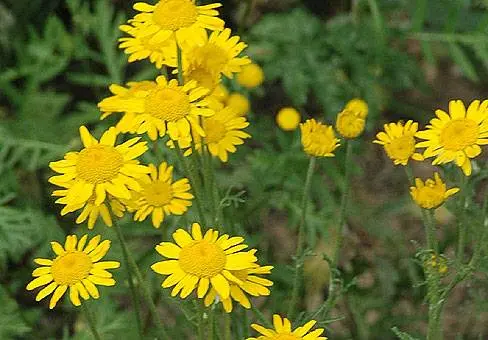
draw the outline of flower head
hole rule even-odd
[[[367,103],[363,100],[358,98],[354,98],[347,103],[344,109],[350,111],[354,112],[360,117],[364,119],[366,119],[366,118],[368,114],[368,107]]]
[[[273,317],[273,323],[274,329],[269,329],[257,324],[252,324],[251,327],[262,335],[256,338],[252,337],[246,340],[327,340],[327,337],[321,336],[325,329],[319,328],[311,332],[312,327],[316,324],[316,320],[312,320],[292,331],[291,322],[286,318],[282,318],[276,314]]]
[[[139,142],[139,137],[133,138],[119,145],[115,145],[118,132],[113,127],[106,131],[98,142],[83,125],[80,129],[80,134],[84,147],[80,152],[68,152],[62,160],[49,163],[50,168],[61,175],[50,177],[49,182],[66,189],[62,194],[64,195],[55,202],[73,207],[83,205],[94,195],[94,205],[99,206],[106,201],[108,194],[118,199],[130,199],[129,189],[140,190],[140,186],[136,180],[149,171],[147,167],[139,164],[136,158],[143,154],[147,149],[147,142]]]
[[[175,39],[180,44],[186,41],[190,40],[200,39],[206,29],[219,31],[223,29],[225,22],[219,18],[216,8],[222,7],[220,3],[215,3],[198,7],[193,0],[160,0],[157,4],[153,5],[141,2],[134,4],[134,9],[141,12],[128,22],[138,29],[140,37],[149,37],[148,43],[156,45],[162,43],[169,39]]]
[[[174,287],[170,295],[175,296],[179,294],[181,298],[186,298],[197,288],[197,297],[202,298],[212,286],[223,300],[230,296],[230,282],[241,283],[243,282],[230,272],[253,268],[257,259],[252,253],[240,251],[248,247],[243,242],[243,237],[230,237],[226,234],[219,236],[218,231],[210,229],[203,236],[199,223],[193,223],[191,235],[183,229],[178,229],[172,236],[177,243],[163,242],[156,246],[157,252],[168,259],[154,264],[150,267],[156,272],[163,275],[170,275],[162,282],[162,288]]]
[[[299,112],[294,108],[290,107],[284,107],[277,112],[276,119],[277,124],[282,130],[287,131],[291,131],[295,130],[298,126],[300,122],[301,117]]]
[[[449,114],[440,109],[435,112],[437,118],[432,119],[426,130],[417,132],[416,137],[426,140],[417,144],[416,146],[426,148],[423,154],[425,158],[436,157],[431,164],[442,164],[453,162],[461,168],[466,176],[471,175],[472,167],[470,159],[477,157],[481,152],[481,145],[488,145],[488,100],[481,102],[478,100],[473,101],[469,106],[467,110],[461,100],[453,100],[449,102]]]
[[[235,92],[229,95],[227,99],[227,105],[231,107],[236,116],[245,116],[250,110],[250,103],[247,97],[239,93]]]
[[[332,127],[318,122],[314,119],[308,119],[305,123],[301,123],[300,126],[302,136],[301,137],[302,144],[306,153],[312,156],[319,157],[334,157],[333,151],[340,145],[338,139],[336,138]]]
[[[57,242],[51,242],[52,249],[56,256],[54,260],[38,258],[33,261],[42,266],[34,270],[32,274],[35,278],[27,285],[26,289],[29,290],[48,285],[39,291],[36,297],[36,301],[40,301],[47,296],[53,293],[49,306],[50,309],[54,308],[59,300],[69,288],[69,296],[72,303],[76,306],[81,305],[80,296],[86,301],[90,296],[95,299],[99,299],[99,292],[95,285],[111,286],[115,285],[115,281],[112,277],[112,274],[106,270],[120,267],[120,263],[116,261],[100,261],[106,254],[110,247],[110,240],[105,240],[100,243],[101,235],[96,236],[87,243],[88,238],[86,234],[78,240],[76,235],[69,235],[66,239],[64,247]]]
[[[352,139],[357,137],[363,132],[365,125],[365,120],[362,115],[362,112],[345,109],[338,114],[336,121],[336,129],[339,133],[339,134],[345,138]]]
[[[423,160],[423,156],[416,152],[415,141],[415,137],[418,127],[418,123],[411,120],[408,120],[404,126],[403,122],[384,124],[384,132],[379,132],[376,136],[377,140],[372,142],[383,146],[388,157],[393,161],[395,165],[407,165],[408,161],[412,159],[420,161]]]
[[[173,79],[168,82],[164,76],[159,76],[150,86],[132,91],[122,91],[119,86],[114,87],[119,92],[101,101],[98,105],[104,114],[102,118],[113,112],[120,112],[133,113],[131,122],[124,123],[139,134],[147,133],[152,140],[156,140],[158,136],[162,137],[167,133],[172,140],[189,137],[191,128],[197,133],[204,137],[204,133],[198,122],[198,116],[212,116],[215,112],[208,108],[204,98],[210,91],[198,86],[195,81],[190,81],[182,86],[178,85],[177,80]]]
[[[262,84],[264,80],[264,73],[261,67],[255,63],[251,63],[243,67],[241,71],[237,76],[237,80],[240,85],[246,88],[251,89],[256,87]]]
[[[228,313],[232,312],[233,308],[233,300],[237,302],[245,308],[251,308],[251,304],[248,297],[247,298],[246,293],[252,296],[266,296],[270,295],[270,291],[268,287],[272,286],[273,282],[257,275],[271,274],[270,273],[273,268],[272,266],[266,266],[262,267],[257,264],[255,267],[236,271],[230,271],[233,275],[239,279],[242,283],[238,284],[234,282],[230,282],[230,294],[227,299],[217,298],[217,291],[212,287],[204,298],[204,304],[208,307],[215,301],[221,301],[225,311]],[[254,255],[256,251],[255,249],[248,251]]]
[[[210,35],[204,34],[204,43],[189,42],[183,46],[183,69],[185,81],[196,80],[200,85],[212,90],[215,88],[220,81],[221,73],[229,78],[233,78],[233,74],[241,71],[242,66],[251,63],[248,57],[237,57],[247,45],[243,42],[240,42],[238,36],[231,36],[231,30],[227,28],[221,32],[213,31]]]
[[[218,84],[211,94],[211,96],[217,100],[222,103],[226,102],[229,97],[229,92],[227,88],[221,83],[219,84]]]
[[[446,184],[442,180],[437,172],[434,175],[434,179],[428,179],[424,182],[419,178],[415,178],[415,186],[410,187],[410,192],[412,197],[416,204],[425,209],[434,209],[438,207],[444,203],[447,198],[453,195],[459,191],[459,188],[455,188],[447,189]]]
[[[152,215],[152,223],[155,228],[159,228],[166,215],[181,215],[185,213],[191,205],[191,199],[193,199],[193,194],[189,193],[190,185],[187,178],[183,178],[173,183],[172,178],[173,167],[168,165],[166,162],[162,162],[158,169],[153,164],[149,164],[150,174],[142,177],[138,180],[141,186],[141,191],[133,193],[132,199],[135,203],[135,208],[134,221],[141,221],[146,220],[147,216]]]
[[[175,67],[177,66],[177,50],[176,41],[173,39],[168,39],[161,43],[151,43],[152,35],[144,35],[142,30],[130,25],[121,25],[120,29],[130,35],[130,37],[124,37],[119,39],[119,48],[124,49],[124,53],[129,54],[128,63],[149,58],[149,61],[154,64],[159,69],[164,65]]]

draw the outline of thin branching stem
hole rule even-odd
[[[97,330],[96,326],[95,321],[92,316],[90,311],[85,304],[83,304],[81,305],[83,313],[87,321],[91,331],[95,340],[101,340],[101,338]]]
[[[295,257],[295,267],[294,280],[289,308],[288,311],[288,317],[292,319],[296,307],[298,296],[300,290],[303,262],[304,238],[305,230],[305,223],[307,206],[309,199],[309,193],[311,185],[311,181],[315,167],[316,159],[315,157],[311,157],[309,163],[304,187],[303,192],[301,206],[301,215],[300,224],[298,230],[298,236],[296,252]]]

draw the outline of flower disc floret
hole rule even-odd
[[[241,68],[243,69],[241,71],[237,76],[237,80],[240,85],[246,88],[251,89],[261,85],[264,80],[264,73],[261,67],[255,63],[251,63]]]
[[[287,131],[292,131],[296,129],[299,125],[301,117],[299,112],[294,108],[290,107],[284,107],[277,112],[276,119],[277,124],[282,130]]]
[[[472,167],[470,159],[477,157],[482,151],[480,146],[488,144],[488,100],[481,102],[478,100],[473,101],[466,110],[462,100],[453,100],[449,102],[449,114],[441,110],[436,110],[436,118],[432,119],[426,130],[417,132],[415,136],[424,140],[415,146],[425,148],[423,155],[427,158],[435,157],[432,164],[442,164],[453,162],[461,168],[466,176],[470,176],[472,171]]]
[[[309,119],[304,123],[300,123],[301,135],[301,141],[305,152],[311,156],[320,157],[334,157],[333,151],[340,145],[331,126],[318,122],[314,119]]]
[[[149,172],[147,166],[139,165],[136,159],[147,150],[147,142],[139,142],[139,138],[133,138],[119,145],[115,145],[118,132],[113,127],[106,131],[98,142],[83,125],[80,129],[80,134],[84,147],[80,152],[70,152],[66,154],[63,160],[49,163],[50,168],[61,175],[51,177],[48,181],[65,189],[56,192],[55,196],[62,196],[55,202],[69,206],[66,210],[73,211],[79,209],[94,196],[94,205],[99,206],[106,201],[108,194],[118,199],[130,198],[130,190],[141,190],[136,179]]]
[[[339,133],[339,134],[345,138],[352,139],[358,137],[364,130],[365,124],[365,120],[362,115],[359,111],[354,111],[346,109],[338,114],[336,121],[336,129]]]
[[[388,157],[393,161],[395,165],[406,165],[410,159],[420,161],[424,159],[422,155],[416,152],[415,139],[415,135],[418,129],[418,123],[410,120],[403,124],[403,122],[384,124],[384,132],[379,132],[376,136],[377,139],[372,143],[383,145],[385,151]]]
[[[276,314],[273,317],[273,323],[274,329],[269,329],[257,324],[252,324],[251,327],[262,335],[257,338],[251,337],[246,340],[327,340],[327,337],[321,336],[325,329],[320,328],[310,331],[316,323],[316,320],[311,320],[304,325],[293,330],[292,330],[290,321],[286,318],[282,318]]]
[[[453,195],[459,191],[459,188],[455,188],[447,189],[446,184],[442,180],[437,172],[434,175],[434,179],[427,179],[424,183],[421,179],[417,178],[415,180],[415,186],[410,187],[410,192],[412,197],[416,204],[425,209],[434,209],[438,207],[444,203],[447,198]]]
[[[183,229],[179,229],[172,235],[176,243],[163,242],[156,247],[156,251],[168,260],[155,263],[151,267],[155,272],[164,275],[169,275],[162,283],[163,288],[174,287],[170,295],[175,296],[179,294],[181,298],[186,298],[196,289],[198,298],[203,298],[210,288],[214,289],[221,298],[228,299],[231,293],[231,283],[241,283],[241,281],[233,275],[232,271],[248,269],[255,267],[256,257],[252,253],[240,251],[248,247],[243,243],[243,237],[230,237],[226,234],[219,236],[219,232],[209,229],[203,236],[199,223],[193,223],[191,235]]]
[[[51,242],[52,249],[57,256],[54,260],[40,258],[36,258],[34,262],[42,266],[35,269],[32,274],[35,278],[27,285],[26,290],[32,290],[45,285],[36,296],[36,301],[39,301],[52,293],[49,306],[50,309],[54,308],[59,300],[69,288],[69,293],[70,301],[76,306],[81,305],[80,295],[85,301],[91,297],[95,299],[99,299],[99,292],[95,285],[111,286],[115,285],[115,281],[108,269],[114,269],[119,267],[120,263],[116,261],[100,261],[106,254],[110,247],[110,240],[105,240],[100,243],[101,238],[98,234],[87,243],[88,239],[87,235],[82,236],[78,241],[77,235],[68,235],[63,246],[57,242]]]

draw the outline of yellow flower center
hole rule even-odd
[[[282,334],[278,334],[272,339],[275,340],[297,340],[301,339],[301,338],[292,334],[286,334],[280,333]]]
[[[221,72],[226,63],[228,62],[227,53],[224,49],[217,45],[212,43],[210,43],[200,47],[197,47],[194,51],[197,60],[202,60],[200,61],[205,62],[206,66],[215,72]]]
[[[354,138],[358,136],[363,132],[365,125],[365,120],[359,117],[354,111],[345,110],[338,114],[336,123],[336,127],[338,131],[343,137],[348,138]]]
[[[193,80],[197,81],[198,85],[199,85],[208,89],[213,90],[217,84],[216,82],[217,78],[210,70],[200,65],[191,68],[185,75],[186,80]]]
[[[443,203],[445,199],[444,194],[445,196],[445,188],[441,185],[436,185],[433,181],[429,180],[425,184],[425,186],[417,189],[416,197],[414,199],[421,207],[427,209],[431,209],[435,208],[439,206]]]
[[[205,119],[204,123],[203,124],[203,128],[206,134],[205,139],[206,144],[213,143],[217,143],[222,140],[225,136],[227,132],[226,128],[223,122],[220,121],[216,119],[208,118],[210,119]]]
[[[174,31],[190,26],[196,22],[198,15],[198,11],[196,6],[191,0],[169,0],[165,1],[160,1],[156,6],[153,13],[153,21],[163,29]]]
[[[147,113],[164,121],[175,122],[185,117],[190,111],[190,102],[187,94],[181,90],[170,88],[166,88],[162,89],[158,89],[151,91],[145,100],[145,108]]]
[[[84,279],[88,276],[93,264],[90,257],[86,253],[79,251],[74,251],[62,256],[57,257],[53,262],[51,269],[54,281],[59,285],[71,285]]]
[[[117,176],[124,163],[123,156],[113,147],[99,144],[88,147],[84,149],[79,153],[76,168],[78,177],[90,183],[95,184],[103,183],[111,180]]]
[[[143,186],[142,193],[146,200],[148,204],[153,206],[160,207],[164,206],[170,203],[173,196],[173,192],[170,183],[162,181],[157,181]]]
[[[391,142],[384,145],[385,150],[387,154],[391,159],[398,160],[403,160],[408,159],[412,156],[415,151],[415,141],[412,135],[405,135],[404,136],[392,139]]]
[[[226,261],[226,257],[224,251],[219,246],[214,243],[211,243],[205,240],[199,240],[191,243],[182,248],[179,259],[179,263],[183,271],[201,278],[209,278],[221,273],[224,268]]]
[[[444,147],[445,149],[457,151],[462,150],[468,146],[475,144],[478,138],[479,134],[479,128],[478,124],[474,121],[469,119],[457,119],[449,122],[443,129],[440,135],[440,142]]]

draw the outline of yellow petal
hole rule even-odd
[[[68,287],[67,285],[61,285],[57,287],[52,296],[50,301],[49,308],[52,309],[53,309],[59,300],[63,295],[66,291]]]

